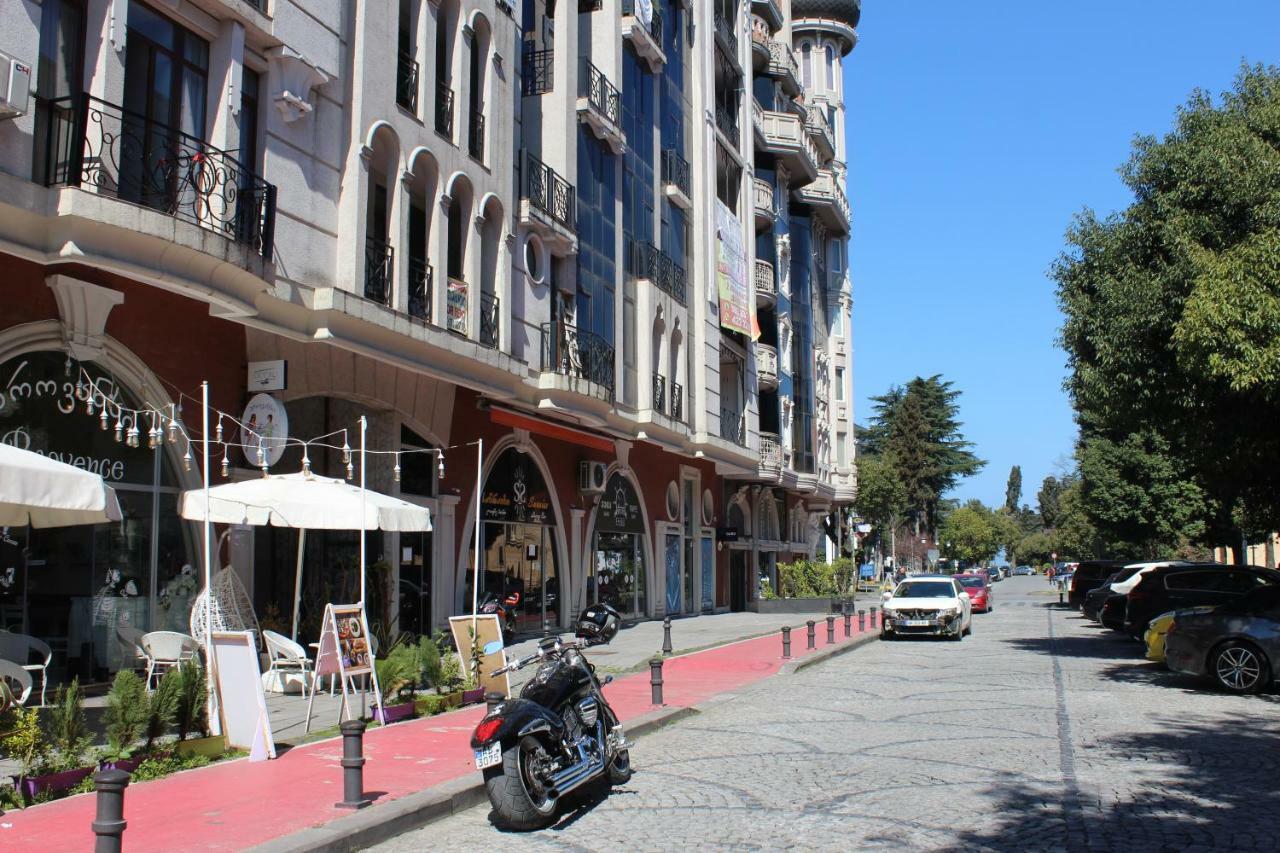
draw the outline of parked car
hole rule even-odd
[[[1099,611],[1099,621],[1104,627],[1117,631],[1123,631],[1124,627],[1126,603],[1126,595],[1113,592],[1106,599]]]
[[[969,595],[973,612],[990,612],[994,605],[993,595],[990,585],[985,576],[975,573],[962,573],[953,577]]]
[[[946,576],[911,578],[900,583],[883,602],[880,639],[891,639],[907,635],[923,635],[944,636],[958,641],[972,630],[972,606],[970,598],[956,579]]]
[[[1159,561],[1134,563],[1127,565],[1121,572],[1125,577],[1110,582],[1109,592],[1098,607],[1098,619],[1105,627],[1119,631],[1124,630],[1125,614],[1128,593],[1133,589],[1145,574],[1164,567],[1193,565],[1186,561]]]
[[[1035,574],[1034,569],[1028,565],[1022,565],[1015,568],[1013,572],[1013,576],[1030,576]]]
[[[1166,637],[1170,627],[1178,616],[1211,611],[1214,607],[1208,606],[1163,613],[1151,621],[1144,635],[1144,639],[1146,646],[1146,659],[1155,662],[1165,662],[1165,653]]]
[[[1166,664],[1174,671],[1210,678],[1226,691],[1243,694],[1260,692],[1276,678],[1280,659],[1280,585],[1272,584],[1257,589],[1241,599],[1205,612],[1177,614],[1165,638]]]
[[[1073,608],[1080,608],[1087,594],[1100,585],[1124,565],[1123,562],[1110,560],[1091,560],[1080,562],[1071,576],[1071,582],[1068,588],[1068,604]]]
[[[1141,637],[1150,621],[1163,612],[1197,606],[1215,606],[1242,601],[1260,588],[1280,585],[1280,571],[1252,566],[1230,566],[1209,563],[1167,567],[1144,574],[1127,596],[1124,630],[1136,638]]]

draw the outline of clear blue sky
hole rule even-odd
[[[1131,201],[1115,170],[1127,159],[1134,134],[1165,134],[1177,108],[1197,86],[1217,94],[1230,86],[1242,60],[1280,64],[1280,0],[1230,0],[1224,3],[1099,0],[1067,4],[1004,0],[964,3],[864,0],[859,43],[845,63],[850,200],[854,213],[851,253],[856,419],[864,424],[870,412],[868,398],[918,375],[942,374],[960,390],[964,431],[988,467],[960,485],[953,496],[1002,504],[1009,468],[1022,465],[1024,502],[1032,503],[1043,478],[1069,463],[1076,429],[1062,384],[1066,357],[1054,344],[1061,320],[1047,268],[1064,247],[1063,234],[1073,214],[1086,205],[1103,214],[1122,208]]]

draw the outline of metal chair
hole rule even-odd
[[[293,671],[300,672],[302,676],[302,697],[307,698],[307,676],[313,668],[313,664],[302,645],[276,632],[263,629],[262,634],[269,657],[268,672],[276,671],[283,672]]]
[[[168,631],[154,631],[143,635],[140,641],[141,647],[147,658],[146,683],[148,689],[152,688],[153,679],[168,670],[179,666],[182,662],[195,659],[200,649],[199,643],[192,637],[178,632]]]
[[[6,632],[0,632],[0,658],[16,664],[32,675],[39,671],[41,682],[41,708],[45,705],[48,677],[47,670],[52,658],[52,651],[49,645],[42,640],[29,635]],[[33,658],[39,661],[33,663]]]
[[[25,667],[5,659],[0,659],[0,684],[4,685],[6,691],[15,698],[18,705],[25,705],[33,689],[33,681],[30,673]]]

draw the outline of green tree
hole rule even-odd
[[[1072,478],[1059,496],[1059,512],[1058,523],[1051,533],[1052,551],[1062,558],[1084,559],[1111,554],[1108,548],[1099,546],[1098,534],[1086,510],[1082,493],[1083,485],[1078,479]]]
[[[1045,478],[1037,495],[1039,513],[1044,527],[1051,529],[1056,526],[1059,512],[1059,496],[1065,484],[1057,478],[1051,475]]]
[[[1017,512],[1022,490],[1022,475],[1020,466],[1014,465],[1011,469],[1007,482],[1006,493],[1005,508],[1008,512],[1013,513]]]
[[[881,455],[859,456],[858,465],[858,489],[854,504],[855,511],[865,520],[883,531],[892,531],[899,525],[906,510],[906,492],[898,472],[890,460]]]
[[[1000,531],[990,510],[977,501],[972,501],[949,513],[939,531],[939,539],[946,544],[948,557],[956,558],[972,563],[984,562],[994,557],[1000,547]]]

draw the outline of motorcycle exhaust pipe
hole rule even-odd
[[[604,752],[603,727],[601,723],[597,723],[596,731],[597,743],[602,751],[598,757],[584,757],[583,760],[561,771],[552,777],[549,796],[557,799],[573,791],[604,771],[608,758]]]

